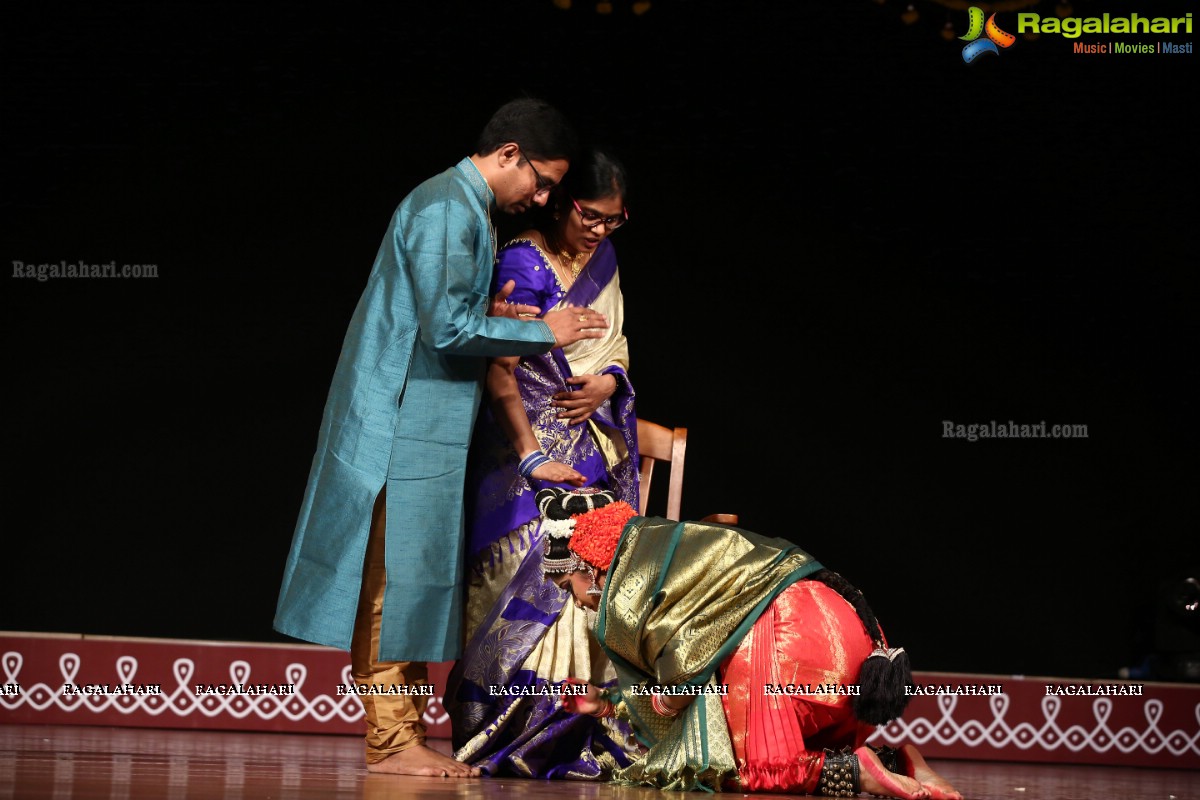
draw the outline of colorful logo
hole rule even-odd
[[[999,48],[1009,48],[1015,41],[1015,36],[1000,29],[996,22],[994,13],[985,20],[983,10],[977,6],[970,6],[969,11],[969,31],[958,39],[968,42],[962,52],[963,61],[968,64],[985,53],[999,54]],[[986,34],[986,38],[980,39],[981,34]]]

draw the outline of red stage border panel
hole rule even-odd
[[[348,652],[313,645],[176,640],[10,632],[0,632],[0,723],[62,724],[363,735],[362,706],[353,689]],[[915,672],[916,691],[903,717],[880,729],[871,740],[876,744],[914,743],[930,758],[1019,761],[1200,769],[1200,685],[1061,678]],[[430,664],[431,695],[425,717],[431,738],[450,738],[449,720],[440,700],[451,664]],[[787,693],[821,692],[823,687],[773,687]]]

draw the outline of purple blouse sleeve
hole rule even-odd
[[[534,246],[528,240],[508,244],[499,252],[494,276],[493,294],[510,279],[515,281],[515,287],[508,299],[511,303],[525,304],[538,306],[544,314],[560,300],[562,293],[552,272]]]

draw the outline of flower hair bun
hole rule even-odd
[[[574,531],[569,544],[570,549],[586,562],[599,569],[607,570],[611,564],[626,522],[637,514],[634,509],[625,501],[617,501],[597,509],[574,516]]]
[[[547,519],[558,520],[566,520],[577,514],[605,506],[615,500],[615,495],[611,492],[601,490],[594,487],[587,487],[571,490],[552,487],[539,490],[534,497],[538,508]]]
[[[612,493],[591,487],[570,490],[552,487],[539,490],[535,496],[536,503],[543,516],[541,530],[544,536],[543,569],[547,574],[570,573],[580,568],[578,555],[569,549],[569,543],[575,527],[574,515],[603,507],[614,501],[615,497]]]

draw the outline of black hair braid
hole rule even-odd
[[[861,591],[851,584],[840,573],[824,568],[808,576],[814,580],[820,581],[839,593],[855,610],[871,640],[877,646],[881,646],[883,641],[882,633],[877,619]]]
[[[809,578],[824,583],[844,598],[855,610],[876,649],[863,663],[858,678],[859,694],[853,697],[853,705],[856,717],[869,724],[883,725],[900,716],[910,699],[907,689],[912,683],[911,669],[907,653],[902,649],[889,651],[883,649],[883,638],[878,621],[862,593],[838,573],[824,568],[812,574]]]

